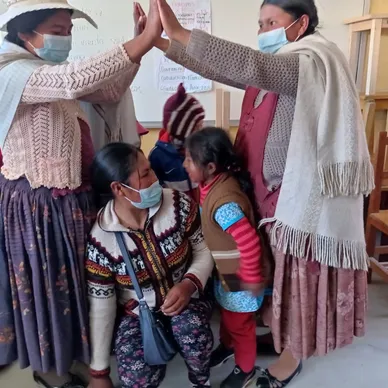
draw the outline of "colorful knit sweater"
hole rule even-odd
[[[213,260],[203,238],[198,207],[195,203],[182,193],[164,189],[162,202],[149,210],[149,218],[143,231],[133,231],[122,226],[114,210],[113,200],[101,211],[89,237],[86,266],[88,291],[90,304],[90,319],[92,355],[91,368],[96,371],[102,371],[109,367],[110,359],[110,349],[116,317],[117,304],[125,314],[138,313],[138,300],[113,232],[119,231],[124,233],[127,247],[133,260],[134,266],[147,303],[152,308],[158,309],[162,304],[169,290],[184,278],[188,278],[202,291],[213,269]]]
[[[35,70],[27,83],[11,127],[9,131],[2,150],[4,164],[0,172],[8,179],[15,180],[25,175],[33,189],[42,186],[61,189],[67,188],[74,189],[81,185],[81,138],[80,121],[89,122],[76,100],[80,99],[94,103],[98,103],[119,101],[121,97],[128,88],[139,68],[138,64],[132,62],[122,45],[104,53],[79,62],[51,66],[44,65]]]

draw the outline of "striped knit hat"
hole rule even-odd
[[[163,121],[163,125],[173,139],[174,138],[183,141],[196,129],[197,124],[205,118],[205,113],[203,108],[199,101],[192,96],[187,94],[183,85],[184,84],[180,84],[176,93],[168,99],[164,107]]]

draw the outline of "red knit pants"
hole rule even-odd
[[[254,367],[256,359],[256,326],[255,313],[244,313],[232,312],[222,308],[221,309],[220,340],[225,347],[234,349],[235,360],[237,365],[246,373],[250,372]]]

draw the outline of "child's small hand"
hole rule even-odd
[[[241,283],[241,286],[243,290],[253,293],[251,294],[256,297],[264,293],[265,287],[264,283]]]

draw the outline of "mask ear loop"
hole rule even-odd
[[[36,49],[30,41],[27,41],[27,45],[28,44],[35,50]]]
[[[301,18],[299,18],[295,20],[292,24],[288,26],[285,30],[286,31],[297,23]],[[300,39],[301,35],[302,34],[298,34],[297,38],[293,41],[296,42]]]
[[[124,183],[120,182],[120,186],[121,185],[135,192],[140,193],[140,187],[139,189],[135,189],[128,185]],[[136,171],[138,175],[138,180],[140,185],[140,173],[138,168]]]
[[[35,50],[36,50],[36,46],[35,48],[34,45],[29,41],[26,42]],[[43,37],[43,35],[35,30],[31,31],[38,35],[42,37]]]

